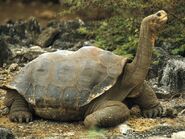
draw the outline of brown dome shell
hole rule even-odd
[[[122,57],[96,47],[90,46],[87,47],[83,47],[77,51],[73,51],[61,50],[55,52],[42,54],[37,58],[26,65],[15,78],[14,81],[7,85],[8,88],[16,89],[29,103],[37,107],[55,107],[78,108],[87,104],[95,98],[99,96],[112,87],[116,83],[117,79],[122,72],[124,66],[127,60],[127,58]]]

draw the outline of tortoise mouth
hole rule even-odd
[[[158,19],[158,23],[161,24],[167,23],[165,22],[168,20],[167,13],[163,10],[158,11],[155,15]]]
[[[165,15],[160,19],[160,23],[166,23],[166,22],[168,19],[167,15]]]
[[[157,15],[159,18],[159,23],[162,24],[166,23],[167,19],[168,21],[167,13],[165,11],[161,11],[157,13]]]

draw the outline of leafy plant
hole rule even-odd
[[[126,55],[130,57],[131,58],[134,56],[136,48],[138,41],[138,33],[139,31],[137,26],[137,22],[132,18],[125,18],[120,16],[116,16],[102,22],[100,27],[98,29],[96,35],[96,45],[101,48],[115,52],[117,54],[122,55]]]
[[[96,44],[100,47],[109,50],[113,51],[119,54],[127,54],[133,57],[134,52],[137,45],[138,31],[139,26],[141,21],[144,17],[161,9],[165,10],[168,14],[168,21],[166,26],[163,31],[159,36],[158,40],[156,44],[158,46],[164,46],[165,50],[172,54],[177,55],[185,56],[185,51],[184,47],[185,43],[185,19],[184,15],[185,11],[185,0],[155,0],[151,1],[147,0],[103,0],[64,0],[64,3],[68,5],[70,11],[78,15],[83,19],[92,21],[93,19],[97,20],[101,23],[100,27],[93,28],[96,33]],[[83,32],[84,30],[80,30]]]

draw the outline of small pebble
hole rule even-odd
[[[185,131],[179,131],[181,132],[173,133],[172,135],[172,139],[185,139]]]

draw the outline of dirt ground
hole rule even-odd
[[[161,125],[167,125],[175,127],[181,126],[185,126],[185,116],[183,115],[179,115],[178,117],[174,118],[160,118],[152,119],[132,116],[130,119],[123,124],[119,126],[113,128],[103,129],[97,129],[95,130],[87,129],[84,127],[82,122],[74,123],[63,123],[51,121],[49,121],[41,119],[37,119],[27,124],[23,123],[19,124],[17,123],[13,123],[9,121],[8,116],[2,116],[1,114],[0,119],[0,127],[5,127],[11,129],[14,134],[17,138],[65,138],[77,139],[86,138],[88,139],[91,138],[93,139],[110,137],[116,137],[120,136],[121,138],[123,134],[124,134],[126,129],[125,126],[130,128],[134,131],[142,134],[142,133],[155,127]],[[4,84],[10,81],[16,72],[10,72],[10,70],[6,70],[2,69],[0,71],[0,84]],[[172,100],[162,100],[162,104],[167,107],[172,107],[179,104],[180,105],[185,103],[183,98],[175,98]],[[5,91],[1,90],[0,91],[0,109],[4,108],[3,102]]]

